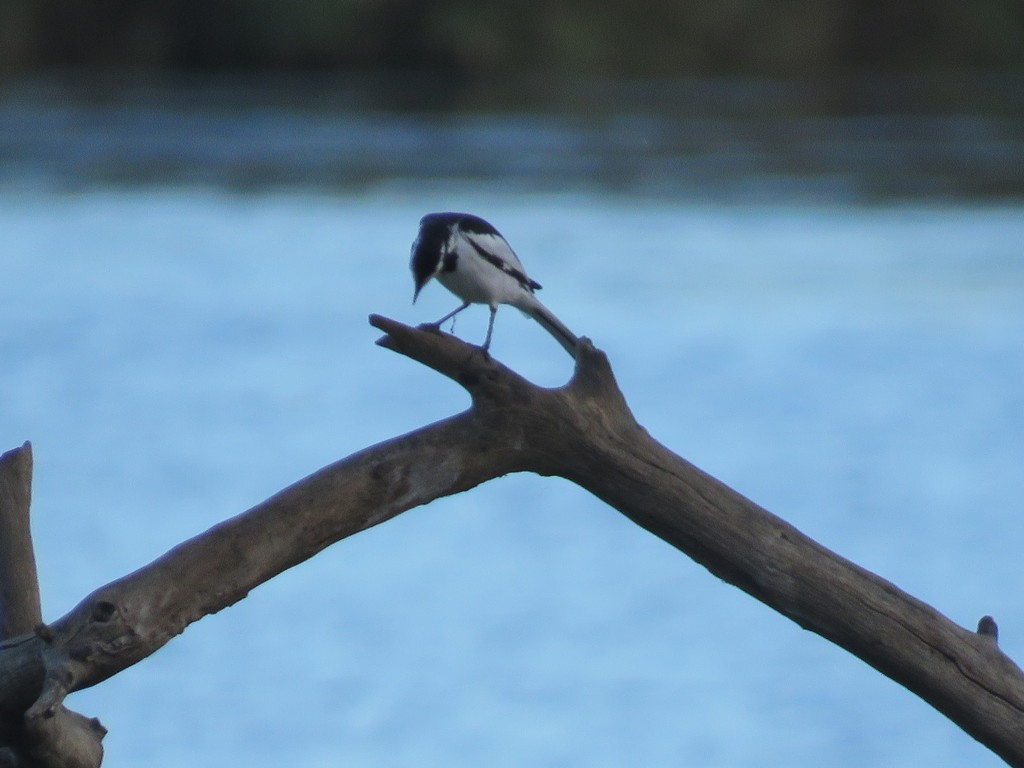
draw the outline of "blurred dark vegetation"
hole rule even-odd
[[[166,71],[402,71],[425,70],[470,79],[516,72],[603,77],[660,77],[731,74],[783,75],[886,70],[1021,69],[1024,64],[1024,0],[719,0],[631,0],[517,2],[508,0],[0,0],[0,73],[9,75],[59,69]]]

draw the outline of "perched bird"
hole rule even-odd
[[[499,304],[508,304],[517,308],[538,322],[574,357],[578,338],[548,310],[533,294],[541,285],[527,276],[519,259],[502,235],[484,219],[471,214],[443,212],[427,214],[421,219],[419,233],[412,246],[411,265],[415,283],[414,302],[422,288],[434,277],[464,303],[432,325],[437,327],[473,303],[487,304],[490,308],[490,321],[482,349],[486,353],[490,345],[496,311]]]

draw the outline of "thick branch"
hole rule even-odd
[[[577,354],[577,370],[571,383],[561,390],[534,390],[535,397],[504,403],[504,424],[487,441],[515,440],[528,471],[560,475],[580,485],[715,573],[806,628],[839,645],[921,697],[1013,765],[1024,765],[1024,674],[996,645],[995,622],[984,616],[977,633],[966,630],[883,579],[847,561],[666,449],[636,423],[617,387],[605,357],[584,341]],[[370,321],[390,334],[382,343],[445,373],[409,334],[409,330],[381,317]],[[476,404],[497,389],[480,378],[470,388]]]
[[[174,548],[155,562],[93,593],[46,631],[0,649],[0,712],[48,712],[66,693],[96,683],[147,656],[196,619],[236,602],[255,586],[336,541],[438,497],[463,491],[515,470],[562,476],[584,487],[712,571],[803,626],[847,649],[917,694],[1014,765],[1024,765],[1024,675],[997,647],[993,632],[970,633],[891,584],[845,560],[667,450],[637,424],[618,389],[605,356],[582,339],[573,380],[559,389],[538,388],[454,337],[373,316],[370,322],[388,334],[378,343],[418,361],[455,380],[471,394],[473,405],[467,412],[372,447],[314,473],[253,508]]]

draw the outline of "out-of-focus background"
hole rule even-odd
[[[493,221],[518,251],[548,306],[608,353],[638,419],[661,441],[822,542],[972,628],[986,612],[998,619],[1003,649],[1023,659],[1024,406],[1024,5],[1018,2],[621,2],[115,1],[3,0],[0,16],[0,450],[33,440],[36,462],[33,518],[46,618],[57,618],[89,592],[330,461],[467,407],[453,384],[374,345],[371,311],[412,323],[439,318],[456,300],[432,284],[412,307],[408,248],[423,212],[466,209]],[[1002,763],[922,702],[856,660],[731,588],[571,485],[558,480],[515,475],[425,507],[333,547],[189,629],[153,657],[68,703],[108,725],[106,766],[751,766],[996,766]],[[540,384],[559,385],[572,373],[568,356],[534,324],[508,308],[499,312],[492,353]],[[454,331],[475,343],[484,337],[486,310],[463,312]]]

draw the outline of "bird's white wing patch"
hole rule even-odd
[[[463,233],[463,235],[478,252],[483,252],[490,255],[497,262],[501,264],[505,272],[516,272],[525,276],[525,271],[519,259],[503,237],[497,235],[477,233]]]
[[[540,284],[528,278],[520,261],[505,239],[499,235],[483,233],[463,232],[463,236],[471,247],[483,258],[514,278],[526,289],[530,291],[540,288]]]

